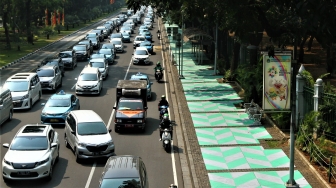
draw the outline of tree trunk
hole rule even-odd
[[[49,39],[49,34],[47,34],[47,39]]]
[[[6,10],[3,14],[3,26],[5,30],[6,44],[6,48],[9,49],[11,48],[9,34],[9,29],[7,23],[8,11]]]
[[[231,72],[234,72],[237,68],[239,63],[240,49],[241,44],[239,42],[235,42],[234,45],[233,55],[233,59],[231,67]]]
[[[27,7],[25,7],[26,11],[26,27],[27,31],[26,29],[27,33],[26,33],[27,35],[27,42],[33,44],[33,35],[31,29],[31,9],[30,4],[31,6],[31,0],[26,0],[25,6]]]
[[[313,36],[311,36],[308,43],[308,47],[307,51],[311,51],[312,44],[314,40],[315,37]]]
[[[306,42],[308,38],[308,36],[305,36],[300,43],[300,48],[299,52],[298,63],[300,63],[304,62],[304,47]]]

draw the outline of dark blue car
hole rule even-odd
[[[143,36],[144,36],[146,40],[151,41],[152,41],[152,35],[150,31],[146,31],[140,34]]]
[[[154,52],[152,43],[149,41],[145,41],[141,43],[140,42],[140,47],[146,47],[148,52],[152,54],[154,53],[152,52]]]

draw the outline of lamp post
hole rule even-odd
[[[179,32],[176,37],[177,42],[176,43],[176,47],[178,47],[179,51],[179,57],[178,61],[179,69],[179,78],[181,75],[181,69],[180,58],[181,54],[180,54],[181,40],[181,35]]]

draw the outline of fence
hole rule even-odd
[[[310,157],[310,162],[314,162],[320,166],[320,170],[322,171],[322,170],[327,172],[329,182],[331,182],[336,180],[335,173],[336,175],[336,169],[333,163],[333,156],[328,157],[323,154],[322,149],[318,147],[312,138],[312,135],[309,135],[309,133],[305,132],[303,126],[299,126],[300,128],[299,127],[298,137],[301,137],[300,141],[303,141],[302,147],[307,147],[306,151],[307,151]]]
[[[329,131],[325,131],[325,135],[327,139],[334,141],[336,141],[336,108],[334,108],[334,106],[336,102],[336,95],[327,93],[324,93],[323,96],[323,105],[325,105],[329,104],[330,108],[326,109],[328,110],[323,113],[323,120],[329,125],[327,126],[331,129]]]
[[[314,93],[314,89],[309,87],[304,86],[303,88],[303,92],[304,102],[305,100],[304,105],[304,115],[309,112],[314,111],[314,97],[313,99]]]

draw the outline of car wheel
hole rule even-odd
[[[53,171],[53,164],[51,164],[50,167],[48,176],[46,177],[47,181],[50,181],[52,179]]]
[[[62,87],[62,77],[59,85],[59,87]]]
[[[80,110],[80,106],[78,106],[78,110]]]
[[[74,62],[73,64],[72,62],[72,68],[70,69],[74,70],[75,66]]]
[[[9,183],[11,180],[7,178],[3,177],[3,181],[6,183]]]
[[[8,119],[6,120],[11,121],[13,117],[13,112],[14,111],[10,110]]]
[[[61,146],[58,146],[58,149],[57,153],[58,151],[57,156],[55,160],[55,165],[59,160],[59,147]]]
[[[70,148],[70,146],[68,142],[67,135],[65,133],[64,136],[65,146],[68,148]]]
[[[114,130],[116,133],[119,133],[119,130],[115,125]]]
[[[29,106],[30,104],[29,109],[29,110],[32,109],[33,103],[32,99],[29,100]]]
[[[80,163],[80,159],[78,155],[77,149],[75,147],[74,151],[75,157],[77,163]]]

